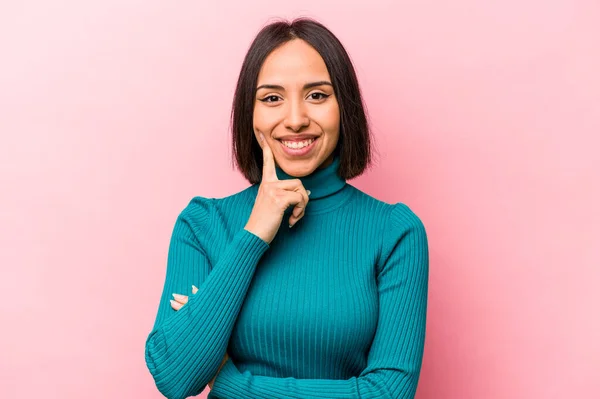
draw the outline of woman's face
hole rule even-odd
[[[338,104],[325,63],[317,51],[301,39],[294,39],[277,48],[265,59],[258,76],[253,116],[253,125],[256,138],[261,131],[273,152],[275,163],[288,174],[297,177],[305,176],[317,169],[329,165],[333,159],[333,151],[338,143],[340,118]],[[294,147],[305,145],[306,135],[317,139],[306,148],[293,148],[288,150],[284,142]]]

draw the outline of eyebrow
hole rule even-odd
[[[318,82],[313,82],[307,83],[303,86],[303,90],[305,90],[314,87],[323,85],[327,85],[332,86],[331,82],[327,81],[316,81]],[[279,85],[265,84],[264,85],[258,86],[255,90],[255,92],[262,88],[271,89],[276,89],[285,91],[285,89],[281,86]]]

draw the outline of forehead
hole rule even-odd
[[[302,40],[296,39],[285,43],[269,54],[261,67],[258,78],[258,85],[265,84],[304,84],[308,80],[329,80],[330,78],[324,61],[318,52],[311,46]]]

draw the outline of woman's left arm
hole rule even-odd
[[[416,391],[421,369],[425,338],[429,266],[428,241],[423,223],[405,204],[398,203],[393,206],[389,221],[389,229],[384,239],[377,277],[379,300],[379,318],[377,330],[369,352],[367,365],[360,375],[346,380],[281,378],[253,375],[248,372],[241,373],[229,358],[217,376],[211,391],[211,397],[226,399],[249,397],[260,399],[282,398],[297,399],[327,398],[354,399],[386,398],[403,399],[414,398]]]

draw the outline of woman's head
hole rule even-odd
[[[260,182],[262,170],[262,151],[257,141],[259,132],[262,132],[271,148],[276,162],[287,174],[299,177],[308,175],[318,168],[328,165],[337,153],[340,158],[340,175],[347,180],[360,175],[371,162],[371,140],[367,118],[355,72],[349,57],[339,40],[322,24],[306,18],[300,18],[290,22],[280,21],[268,25],[260,31],[248,50],[242,66],[233,102],[232,117],[233,149],[235,158],[244,176],[253,184]],[[297,142],[307,137],[314,138],[307,153],[291,154],[301,152],[297,149],[288,151],[283,143],[286,139]]]

